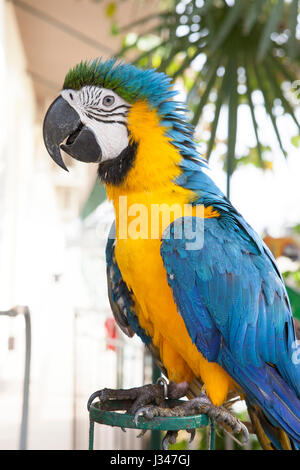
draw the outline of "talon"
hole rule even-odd
[[[168,449],[168,442],[169,444],[167,437],[167,435],[166,435],[163,440],[162,442],[162,446],[163,450],[167,451]]]
[[[168,383],[161,377],[158,384],[148,384],[141,387],[137,387],[125,390],[123,389],[116,390],[107,388],[94,392],[90,397],[87,403],[87,408],[89,409],[93,401],[98,397],[101,402],[108,401],[118,401],[123,402],[124,410],[128,411],[132,414],[135,414],[136,410],[153,403],[156,405],[163,404],[164,400],[168,394]],[[185,395],[188,385],[186,382],[176,384],[171,382],[170,387],[170,391],[172,398],[179,398]]]
[[[196,434],[196,430],[194,429],[188,429],[185,431],[191,435],[190,437],[190,441],[188,442],[192,443],[194,440]]]
[[[140,438],[144,436],[148,430],[146,429],[142,429],[138,435],[135,437]]]
[[[99,399],[101,398],[101,394],[102,390],[99,390],[95,392],[89,397],[87,404],[87,406],[88,412],[90,409],[90,407],[95,398],[99,398]]]
[[[238,445],[243,446],[246,444],[249,439],[249,433],[247,429],[247,427],[245,431],[243,428],[238,432],[242,432],[243,436],[243,440],[241,441],[238,440],[234,435],[230,433],[224,428],[223,427],[223,431],[230,436],[231,439],[235,441]],[[243,424],[241,423],[240,423],[241,425]]]
[[[178,431],[167,431],[167,432],[162,442],[163,451],[164,450],[168,450],[168,444],[172,444],[171,445],[175,444],[178,436]]]
[[[146,407],[142,407],[140,408],[135,412],[134,417],[134,422],[136,426],[137,428],[138,426],[138,420],[140,416],[143,416],[146,411]]]
[[[168,384],[166,380],[162,377],[159,377],[156,383],[162,386],[163,386],[164,394],[164,399],[168,398]]]
[[[152,405],[148,405],[150,406],[144,406],[137,409],[134,415],[134,421],[137,427],[138,425],[138,420],[139,416],[143,415],[146,418],[150,420],[154,418],[157,414],[155,413],[156,407]]]
[[[214,416],[216,421],[220,426],[223,430],[225,432],[236,442],[241,446],[245,445],[249,439],[249,432],[246,426],[237,418],[233,415],[226,409],[222,407],[218,416]],[[242,441],[236,438],[233,434],[242,434]]]
[[[249,432],[246,426],[242,423],[239,424],[241,424],[241,428],[240,433],[242,433],[243,438],[242,443],[241,445],[243,446],[248,442],[249,438]]]

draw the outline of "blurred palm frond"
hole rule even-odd
[[[214,116],[211,123],[206,155],[208,160],[216,143],[216,135],[222,105],[228,106],[227,153],[227,170],[230,176],[235,168],[238,110],[240,104],[246,104],[249,108],[256,141],[255,150],[261,167],[265,166],[263,157],[264,147],[261,141],[261,129],[256,116],[255,90],[260,92],[266,112],[269,117],[280,149],[286,156],[286,151],[277,121],[278,114],[286,114],[292,118],[300,134],[300,123],[295,114],[295,109],[297,86],[293,88],[300,70],[300,46],[299,4],[299,0],[205,0],[160,0],[161,10],[119,29],[119,33],[124,35],[120,56],[135,57],[132,62],[142,67],[155,67],[176,79],[181,78],[187,91],[187,103],[192,112],[192,122],[196,125],[203,114],[206,105],[211,104],[214,108]]]

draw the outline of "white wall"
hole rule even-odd
[[[54,282],[54,274],[64,270],[65,236],[58,214],[55,191],[50,172],[45,170],[45,165],[38,162],[36,156],[41,144],[40,126],[35,122],[35,100],[31,81],[26,71],[26,62],[12,4],[1,0],[0,7],[0,214],[0,309],[4,310],[18,304],[29,304],[32,312],[32,368],[30,396],[29,435],[29,448],[70,448],[72,441],[72,412],[73,366],[72,334],[73,310],[64,293],[64,285]],[[0,317],[0,449],[16,448],[18,444],[22,397],[22,384],[24,369],[24,323],[22,318],[8,319]],[[15,337],[15,349],[8,352],[7,343],[8,336]]]
[[[32,325],[32,357],[29,418],[28,449],[57,449],[88,448],[88,414],[86,410],[87,397],[95,390],[106,386],[117,387],[116,352],[107,350],[104,323],[111,314],[107,296],[104,255],[105,239],[98,234],[104,217],[102,209],[88,219],[84,228],[76,217],[89,181],[87,164],[73,163],[68,174],[54,167],[44,147],[39,117],[45,113],[45,109],[35,113],[36,104],[31,81],[26,71],[27,66],[12,3],[0,0],[0,252],[0,311],[16,305],[30,305]],[[24,318],[9,319],[0,317],[0,449],[18,449],[24,367]],[[124,385],[128,387],[141,385],[143,380],[143,349],[141,343],[134,340],[124,348]],[[135,438],[136,432],[123,433],[119,430],[96,428],[95,448],[140,448],[143,442]],[[15,347],[8,352],[8,336],[14,337]],[[65,206],[65,200],[70,200],[71,206]],[[75,311],[80,315],[74,320]]]

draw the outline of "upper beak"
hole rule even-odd
[[[74,158],[84,162],[96,162],[101,160],[101,150],[93,131],[83,124],[78,114],[68,103],[65,99],[60,96],[50,105],[45,117],[43,127],[43,136],[46,147],[50,155],[55,162],[64,169],[68,170],[62,158],[60,149],[62,149]],[[65,144],[61,145],[66,140]]]

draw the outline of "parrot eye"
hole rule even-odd
[[[114,104],[115,100],[115,98],[113,96],[109,95],[105,97],[104,97],[103,101],[103,105],[108,106],[110,106]]]

